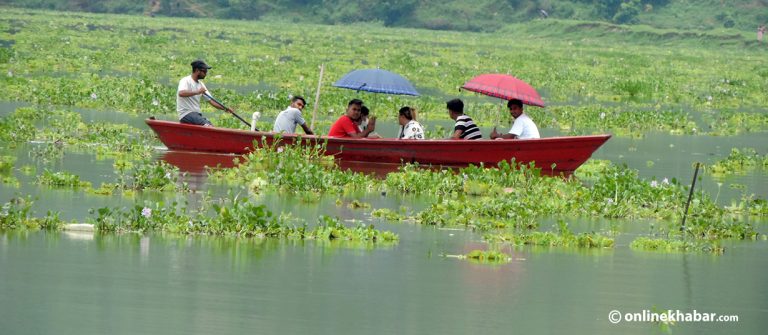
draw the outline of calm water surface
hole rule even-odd
[[[738,324],[680,323],[672,328],[678,334],[761,333],[768,324],[768,271],[767,244],[763,242],[741,242],[730,244],[726,255],[664,254],[631,251],[625,245],[603,251],[576,251],[527,248],[508,250],[514,259],[505,265],[483,265],[440,256],[461,253],[484,246],[479,236],[466,232],[402,225],[391,227],[402,235],[399,245],[371,249],[361,246],[327,243],[124,235],[97,236],[66,233],[8,233],[0,235],[0,319],[5,334],[134,334],[138,333],[193,334],[277,333],[284,334],[348,334],[371,333],[394,334],[461,334],[556,333],[639,334],[660,333],[658,325],[646,323],[613,325],[606,320],[609,311],[639,312],[645,309],[678,309],[740,316]]]

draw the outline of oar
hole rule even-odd
[[[230,109],[223,104],[208,94],[206,93],[204,93],[205,96],[215,102],[221,106],[226,109]],[[251,124],[246,121],[234,112],[231,112],[231,114],[248,126],[250,128],[251,128]],[[257,131],[258,131],[258,129],[254,129]]]

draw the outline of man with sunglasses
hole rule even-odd
[[[207,126],[213,126],[211,122],[201,114],[200,99],[201,96],[215,108],[231,113],[235,112],[230,108],[226,108],[210,98],[212,96],[205,86],[200,80],[205,79],[207,72],[211,67],[201,60],[196,60],[191,63],[192,69],[192,74],[181,79],[178,86],[177,95],[177,111],[179,115],[180,122],[183,123]]]

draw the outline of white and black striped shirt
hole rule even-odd
[[[457,117],[454,130],[461,130],[462,132],[460,138],[470,140],[481,139],[482,135],[479,128],[478,128],[470,117],[466,115],[462,115]]]

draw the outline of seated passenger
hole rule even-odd
[[[359,121],[357,123],[359,129],[361,133],[365,131],[368,128],[370,110],[367,106],[363,105],[361,108],[361,117]],[[371,132],[367,137],[370,138],[381,138],[381,136],[376,133]]]
[[[420,140],[425,139],[423,127],[416,121],[416,112],[412,107],[404,106],[399,111],[399,115],[398,120],[401,127],[400,131],[398,135],[398,139],[416,139]]]
[[[449,139],[466,139],[471,140],[482,139],[482,135],[479,128],[475,124],[471,118],[463,113],[464,105],[460,99],[454,99],[447,102],[447,107],[450,118],[456,121],[453,134]]]
[[[327,136],[334,137],[339,137],[362,138],[366,137],[375,130],[375,117],[371,117],[365,131],[360,131],[357,123],[360,121],[363,102],[357,98],[349,101],[345,115],[342,115],[331,127]]]
[[[508,134],[504,134],[502,135],[497,132],[495,126],[490,135],[491,139],[536,139],[540,138],[539,132],[537,127],[530,117],[523,113],[523,104],[520,100],[514,99],[513,100],[509,100],[507,105],[512,116],[515,120]]]
[[[296,96],[291,99],[291,105],[285,110],[280,112],[275,120],[273,128],[273,132],[284,132],[290,134],[294,134],[296,130],[296,125],[301,125],[305,133],[309,135],[313,134],[312,130],[309,127],[302,116],[302,111],[306,104],[305,99],[300,96]]]

